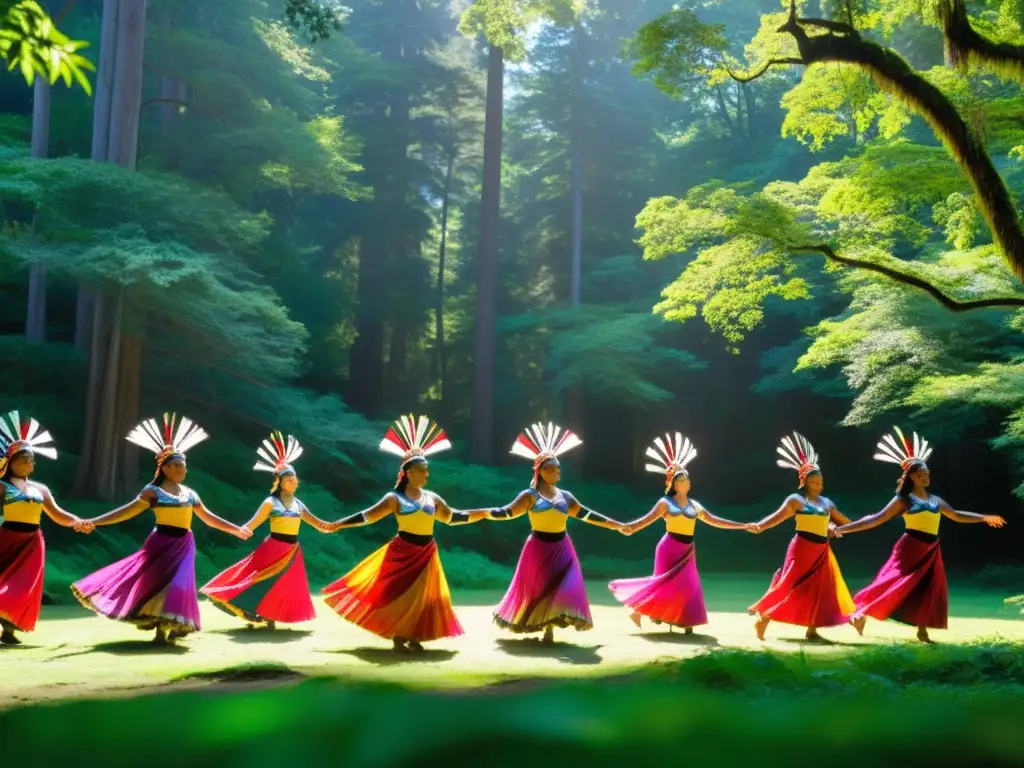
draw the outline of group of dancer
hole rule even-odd
[[[242,527],[213,514],[187,485],[186,452],[209,436],[189,419],[165,415],[162,424],[151,418],[134,429],[126,439],[156,454],[155,476],[131,503],[89,520],[62,510],[47,487],[30,479],[36,455],[56,459],[52,438],[33,418],[23,422],[16,411],[0,422],[0,483],[4,492],[0,541],[0,644],[19,644],[17,633],[34,630],[42,600],[45,548],[40,523],[43,512],[57,524],[85,533],[153,511],[156,525],[139,551],[74,583],[70,589],[83,606],[103,616],[155,632],[154,641],[166,645],[201,628],[198,594],[204,594],[220,609],[262,629],[316,618],[298,538],[303,522],[326,534],[395,517],[398,535],[323,590],[325,602],[337,615],[392,643],[397,652],[421,652],[423,642],[462,635],[433,534],[435,522],[456,525],[529,516],[530,531],[507,593],[493,612],[497,625],[515,633],[543,633],[542,642],[551,643],[555,628],[592,629],[593,623],[580,563],[566,528],[569,517],[630,536],[663,518],[666,531],[656,548],[652,576],[614,581],[608,586],[639,628],[643,618],[689,632],[708,621],[693,543],[697,520],[719,528],[759,533],[794,517],[796,533],[765,595],[750,608],[759,640],[771,621],[806,627],[808,639],[817,639],[817,628],[851,624],[862,634],[866,618],[895,620],[918,628],[918,639],[929,642],[928,630],[947,627],[947,585],[938,536],[940,519],[1002,527],[1004,518],[955,510],[930,492],[929,445],[915,433],[909,441],[898,428],[880,441],[874,458],[901,466],[895,497],[879,512],[852,522],[823,494],[823,477],[813,445],[797,432],[781,441],[779,465],[796,471],[800,486],[774,513],[757,522],[740,523],[715,516],[690,496],[691,482],[687,467],[698,454],[689,440],[677,433],[658,438],[647,452],[647,470],[664,476],[664,494],[644,517],[622,523],[585,507],[561,487],[560,456],[582,443],[573,432],[551,425],[534,425],[518,436],[511,453],[533,462],[531,485],[505,507],[457,511],[426,486],[429,475],[428,457],[452,447],[444,432],[426,418],[401,417],[387,432],[379,448],[401,458],[395,487],[369,508],[330,523],[314,516],[295,495],[299,482],[294,463],[303,452],[295,437],[274,433],[260,445],[255,470],[272,474],[271,493]],[[906,529],[872,583],[851,598],[831,548],[830,539],[871,528],[902,515]],[[268,519],[270,535],[248,556],[196,590],[193,516],[209,526],[246,540]]]

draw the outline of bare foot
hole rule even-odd
[[[919,627],[918,629],[917,636],[918,640],[924,643],[931,644],[933,643],[929,635],[926,627]]]
[[[20,645],[22,641],[18,638],[16,636],[12,630],[5,628],[0,636],[0,643],[7,645]]]
[[[858,635],[863,636],[864,629],[866,621],[866,617],[858,617],[851,620],[851,624],[855,629],[857,631]]]
[[[412,640],[408,640],[407,645],[408,649],[414,652],[419,653],[424,652],[424,648],[418,641]]]
[[[765,640],[765,632],[770,622],[770,619],[762,616],[758,618],[754,625],[757,639],[763,641]]]
[[[408,653],[410,649],[407,647],[406,643],[408,642],[405,638],[395,637],[393,640],[393,651],[400,653]]]
[[[545,630],[544,635],[541,641],[543,644],[550,645],[554,643],[553,628],[549,625]]]
[[[167,633],[167,637],[168,641],[172,643],[177,640],[185,637],[188,633],[184,631],[178,630],[173,630]]]
[[[685,627],[684,630],[684,634],[687,635],[692,635],[694,631],[692,627]]]
[[[819,641],[823,639],[817,632],[816,628],[812,627],[807,630],[805,635],[805,639],[811,641]]]
[[[630,616],[631,621],[639,628],[642,628],[641,623],[641,614],[634,611]]]
[[[172,644],[165,630],[162,626],[157,626],[154,637],[152,642],[156,645],[162,645],[164,646]]]
[[[272,620],[268,620],[265,628],[272,631],[276,629],[276,622]]]

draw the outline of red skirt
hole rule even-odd
[[[858,592],[854,599],[857,617],[867,616],[877,620],[891,619],[913,626],[946,630],[948,621],[948,587],[939,541],[926,541],[904,533],[897,541],[890,556],[870,585]]]
[[[199,590],[219,608],[231,614],[255,623],[271,621],[283,623],[297,623],[311,620],[316,617],[311,597],[301,549],[298,543],[267,537],[252,554],[215,577]]]
[[[38,618],[43,594],[44,576],[45,545],[41,530],[19,531],[0,525],[0,626],[6,629],[28,632],[34,629]]]
[[[797,535],[790,542],[783,567],[776,572],[765,595],[748,610],[776,622],[806,627],[829,627],[848,623],[855,609],[853,602],[828,541],[819,542]]]

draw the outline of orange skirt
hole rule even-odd
[[[450,592],[440,561],[436,544],[432,537],[423,544],[398,536],[373,553],[340,579],[322,590],[327,604],[337,615],[385,639],[403,638],[418,641],[427,641],[462,635],[463,630],[453,611]]]

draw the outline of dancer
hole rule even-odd
[[[193,513],[209,526],[244,540],[252,537],[252,532],[222,519],[206,509],[197,494],[183,484],[187,474],[186,451],[209,437],[204,430],[185,417],[176,425],[176,415],[164,414],[162,431],[154,418],[144,421],[127,436],[128,441],[154,452],[156,456],[156,472],[154,478],[131,503],[88,521],[97,526],[112,525],[135,517],[150,508],[155,513],[156,525],[139,551],[80,580],[71,586],[73,594],[85,607],[111,619],[135,624],[140,630],[155,630],[154,643],[167,644],[201,628],[195,580],[195,543],[191,528]]]
[[[666,533],[657,544],[653,576],[612,581],[609,586],[615,598],[634,610],[629,618],[641,628],[641,616],[647,616],[656,624],[667,623],[670,633],[673,626],[683,628],[686,634],[692,634],[693,627],[707,624],[707,614],[695,554],[693,540],[697,519],[717,528],[732,530],[748,530],[748,525],[713,516],[699,502],[687,497],[692,483],[686,467],[698,454],[690,441],[677,432],[655,440],[645,454],[657,463],[645,465],[646,470],[660,474],[665,477],[665,494],[645,516],[624,525],[624,532],[630,534],[640,530],[663,518],[666,524]]]
[[[853,597],[856,608],[852,622],[858,633],[862,634],[867,616],[881,621],[889,618],[916,627],[919,641],[930,643],[928,629],[946,629],[948,618],[948,590],[938,534],[941,515],[959,523],[985,523],[994,528],[1002,527],[1005,522],[1002,517],[954,510],[942,499],[929,493],[931,477],[926,461],[933,451],[927,442],[913,433],[913,444],[894,426],[895,438],[887,434],[877,444],[876,460],[898,464],[902,471],[894,498],[880,511],[839,527],[836,532],[841,535],[867,530],[902,515],[906,531],[897,541],[889,558],[871,583]]]
[[[40,524],[43,511],[55,523],[88,534],[93,529],[80,518],[59,508],[47,486],[28,479],[34,470],[36,454],[55,460],[57,456],[50,434],[41,428],[35,418],[22,423],[18,411],[11,411],[6,420],[0,417],[0,481],[3,493],[0,530],[0,643],[7,645],[22,644],[15,632],[30,632],[34,630],[40,612],[44,582],[45,544]]]
[[[816,628],[846,624],[854,610],[852,599],[840,571],[828,539],[835,527],[850,522],[830,500],[821,495],[824,485],[815,450],[806,438],[794,431],[793,438],[785,437],[777,452],[782,456],[777,465],[798,471],[800,493],[792,494],[775,513],[748,527],[753,534],[769,529],[792,517],[796,519],[796,534],[789,544],[783,566],[775,574],[765,595],[748,610],[757,616],[755,628],[758,639],[763,641],[765,631],[770,621],[807,627],[806,639],[821,640]]]
[[[473,523],[486,518],[486,511],[462,512],[451,509],[440,496],[424,489],[429,475],[427,457],[452,447],[445,433],[423,416],[416,421],[412,415],[397,420],[380,443],[380,450],[402,457],[395,487],[372,507],[329,524],[332,530],[373,524],[393,513],[399,526],[397,536],[357,565],[347,575],[322,589],[327,605],[341,617],[382,638],[392,640],[394,650],[400,653],[423,652],[423,642],[464,634],[453,610],[450,592],[441,564],[433,534],[435,520],[450,526]]]
[[[554,642],[553,629],[573,626],[578,632],[593,628],[591,612],[579,561],[566,529],[569,516],[602,528],[624,531],[624,524],[585,508],[568,492],[557,487],[560,477],[560,464],[557,458],[583,442],[572,432],[553,425],[536,424],[519,435],[510,452],[533,461],[533,477],[529,489],[524,491],[507,507],[489,511],[488,518],[494,520],[509,520],[528,513],[531,531],[521,554],[510,586],[494,613],[495,624],[514,633],[533,633],[543,631],[542,642],[549,644]]]
[[[248,621],[250,629],[259,626],[273,630],[277,622],[296,623],[315,619],[315,613],[298,536],[303,521],[324,533],[331,532],[330,524],[312,515],[307,508],[294,494],[300,482],[292,463],[302,455],[302,445],[290,434],[286,440],[280,432],[276,432],[263,442],[257,452],[259,458],[253,470],[273,473],[274,477],[269,497],[264,501],[244,528],[253,531],[269,518],[270,534],[251,555],[219,574],[199,590],[221,610]]]

